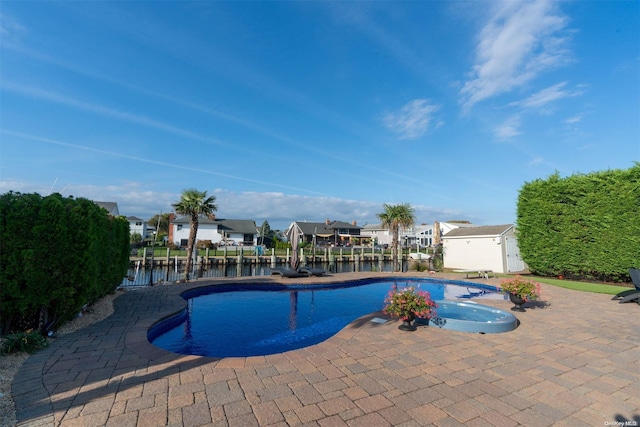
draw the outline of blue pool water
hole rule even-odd
[[[149,331],[148,338],[155,346],[177,353],[217,357],[252,356],[279,353],[320,343],[332,336],[359,317],[382,309],[385,297],[393,285],[400,287],[411,285],[430,292],[432,300],[459,298],[479,300],[486,298],[503,298],[493,287],[484,287],[474,283],[450,282],[434,279],[385,279],[333,284],[311,285],[282,285],[266,283],[219,285],[189,291],[182,295],[188,301],[186,310],[153,326]]]

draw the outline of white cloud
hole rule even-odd
[[[417,139],[426,133],[429,128],[434,113],[440,109],[439,105],[432,104],[430,100],[426,99],[416,99],[411,101],[401,108],[401,110],[395,113],[389,113],[384,118],[384,124],[392,131],[398,133],[402,139]],[[440,122],[437,127],[441,126]]]
[[[494,133],[497,138],[501,140],[505,140],[510,139],[520,134],[519,128],[521,123],[520,122],[520,117],[516,115],[507,119],[503,124],[499,126],[494,129]]]
[[[218,218],[243,219],[253,219],[259,227],[265,219],[273,229],[284,229],[293,221],[322,222],[326,219],[350,222],[355,220],[360,225],[378,223],[377,214],[382,211],[383,202],[367,201],[327,197],[293,195],[277,192],[237,192],[221,189],[213,189],[207,193],[216,197],[217,213]],[[136,216],[147,220],[160,212],[171,212],[171,204],[179,200],[180,193],[150,191],[144,182],[127,182],[117,185],[100,186],[94,185],[67,185],[63,182],[43,185],[10,179],[0,181],[0,195],[10,191],[25,193],[38,193],[44,196],[57,192],[67,197],[72,195],[77,198],[81,197],[97,201],[113,201],[118,203],[120,214],[126,216]],[[443,220],[463,216],[461,211],[457,210],[414,205],[417,223],[430,222],[436,219]]]
[[[327,219],[349,222],[356,221],[358,225],[380,223],[376,215],[383,210],[383,202],[355,200],[332,197],[323,197],[292,195],[281,193],[235,192],[223,190],[217,190],[212,194],[216,195],[219,208],[220,217],[235,218],[246,218],[255,219],[259,226],[266,218],[272,228],[286,228],[291,221],[323,222]],[[417,222],[432,221],[439,218],[461,215],[460,211],[416,205],[414,206]]]
[[[544,89],[523,100],[510,103],[509,106],[519,106],[523,108],[529,108],[531,109],[540,108],[550,103],[564,98],[582,95],[584,92],[580,90],[565,90],[566,82],[562,82],[550,87]]]
[[[551,1],[543,0],[530,2],[506,1],[496,3],[495,11],[491,19],[481,31],[476,50],[476,57],[470,79],[463,86],[461,93],[464,110],[468,110],[478,102],[510,91],[527,83],[544,71],[564,65],[571,58],[567,48],[567,36],[564,31],[568,20],[558,12]]]
[[[26,28],[19,22],[13,18],[4,14],[0,14],[0,39],[5,43],[15,41],[27,32]]]
[[[564,122],[567,124],[571,124],[580,123],[578,122],[582,121],[583,115],[581,114],[577,114],[573,116],[566,119],[565,120]]]
[[[315,194],[321,194],[314,191],[304,189],[290,186],[286,184],[272,183],[258,180],[248,176],[234,175],[220,173],[210,169],[206,169],[181,165],[169,162],[155,160],[126,154],[113,151],[104,150],[87,146],[80,145],[24,133],[6,129],[0,129],[0,134],[8,135],[33,141],[37,141],[55,145],[64,146],[73,149],[105,155],[116,158],[126,159],[142,163],[180,170],[184,170],[222,177],[257,184],[271,185],[275,187]]]
[[[98,104],[94,104],[63,95],[55,92],[42,89],[4,81],[0,85],[3,90],[10,91],[18,94],[67,106],[94,113],[103,116],[170,133],[193,140],[202,141],[214,145],[227,145],[229,144],[218,140],[207,136],[203,136],[181,128],[136,114],[107,107]]]
[[[540,164],[541,164],[544,162],[544,158],[542,157],[535,157],[535,158],[531,160],[528,164],[530,166],[534,166]]]
[[[44,186],[39,186],[13,179],[4,179],[0,181],[0,193],[4,194],[10,191],[24,193],[30,193],[34,192],[45,195],[48,194],[48,188]],[[58,192],[61,190],[57,190]]]

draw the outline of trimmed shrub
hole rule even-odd
[[[640,162],[633,167],[627,170],[612,170],[587,174],[578,174],[562,179],[557,172],[545,180],[539,179],[525,184],[519,194],[517,206],[517,222],[518,242],[522,257],[533,273],[545,276],[561,276],[574,279],[589,279],[607,281],[629,281],[628,268],[637,266],[640,249]]]
[[[129,261],[129,223],[124,217],[115,218],[91,201],[86,199],[63,198],[59,193],[44,197],[37,194],[24,194],[10,192],[0,196],[0,247],[2,255],[0,263],[0,330],[4,333],[13,331],[22,323],[20,319],[38,318],[38,327],[45,330],[70,319],[84,306],[115,290],[126,273]]]

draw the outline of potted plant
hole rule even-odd
[[[434,316],[436,305],[431,298],[429,292],[420,290],[412,286],[401,288],[394,284],[385,299],[385,305],[383,312],[388,315],[400,318],[403,322],[398,329],[410,331],[416,330],[416,327],[410,323],[416,318],[424,318],[428,319]]]
[[[500,286],[503,291],[509,294],[510,300],[516,305],[510,310],[524,312],[525,310],[522,306],[525,302],[539,298],[541,293],[540,284],[532,280],[525,278],[520,275],[514,276],[516,277],[505,279],[501,282]]]

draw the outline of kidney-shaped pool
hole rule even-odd
[[[152,326],[147,333],[149,341],[159,347],[175,353],[219,357],[241,357],[274,354],[301,348],[319,343],[334,335],[355,319],[382,309],[385,297],[392,286],[402,287],[413,286],[429,292],[433,300],[447,300],[437,318],[430,321],[432,325],[471,332],[504,332],[515,328],[517,324],[514,316],[509,313],[473,303],[455,303],[450,300],[479,301],[486,299],[504,299],[503,295],[493,287],[466,282],[431,279],[383,278],[330,284],[307,285],[293,284],[282,285],[270,283],[230,284],[199,288],[182,293],[188,304],[185,310]],[[513,326],[476,330],[468,328],[474,323],[505,323],[505,315],[512,316],[506,321]],[[481,312],[482,317],[478,318],[471,311]],[[490,310],[477,310],[480,306]]]

